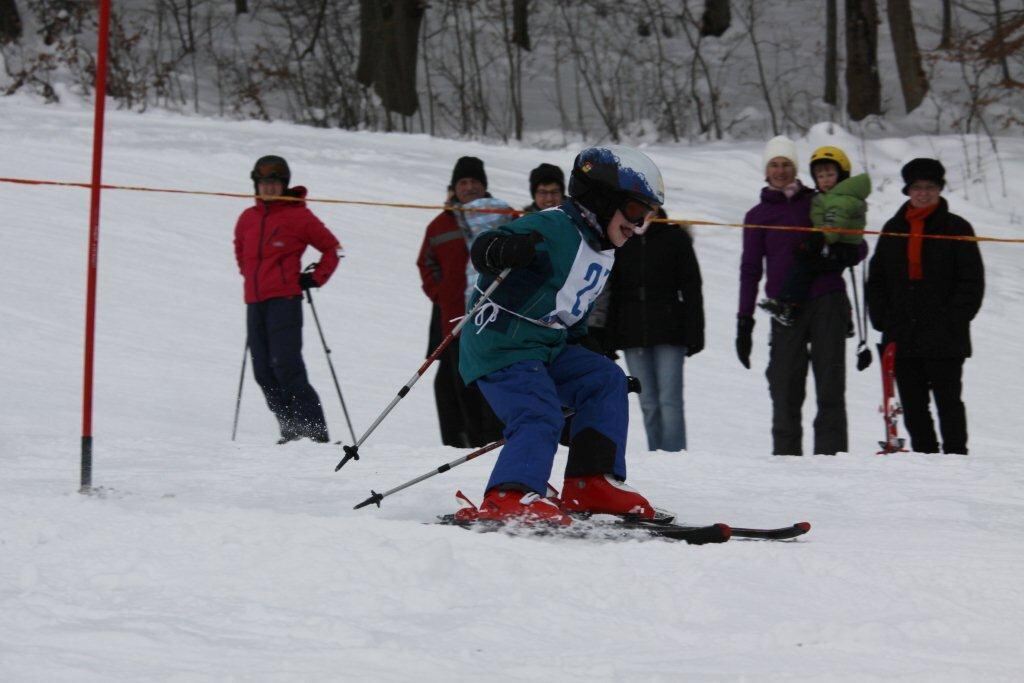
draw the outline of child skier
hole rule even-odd
[[[480,275],[472,306],[501,270],[514,269],[465,327],[460,338],[460,371],[466,383],[476,382],[504,425],[506,444],[499,455],[479,508],[465,508],[456,513],[457,520],[512,520],[570,525],[569,511],[654,517],[654,509],[644,496],[626,486],[625,445],[628,423],[627,387],[624,373],[612,360],[572,343],[586,334],[586,316],[612,269],[614,250],[634,234],[642,233],[664,199],[663,181],[656,165],[644,154],[625,146],[588,147],[575,158],[569,185],[569,197],[555,209],[528,215],[498,229],[485,232],[474,241],[470,256]],[[575,409],[561,501],[547,497],[547,486],[564,421],[563,405]]]
[[[810,219],[814,227],[832,227],[861,230],[865,228],[866,198],[871,192],[870,177],[865,173],[850,177],[851,164],[845,153],[835,146],[825,146],[814,150],[811,159],[810,170],[818,192],[812,200]],[[786,326],[792,325],[799,312],[800,305],[806,302],[814,279],[824,270],[836,270],[857,262],[859,245],[863,242],[863,235],[831,232],[815,232],[802,242],[798,250],[796,260],[785,281],[779,299],[766,299],[758,303],[760,307],[770,312],[775,320]]]

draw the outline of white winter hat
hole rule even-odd
[[[782,157],[791,161],[795,168],[799,168],[795,144],[793,140],[784,135],[779,135],[769,140],[766,145],[763,154],[763,167],[766,168],[770,160],[777,157]]]

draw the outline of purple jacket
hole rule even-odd
[[[740,271],[740,290],[738,314],[742,316],[753,316],[759,284],[766,265],[767,272],[765,291],[767,297],[777,298],[781,293],[786,276],[794,264],[796,247],[808,237],[808,232],[746,228],[744,232]],[[805,187],[788,200],[782,191],[765,186],[762,190],[760,203],[747,212],[744,220],[746,224],[811,227],[810,210],[814,191]],[[821,273],[813,282],[809,294],[811,299],[846,288],[841,271]],[[862,242],[860,259],[866,255],[866,245]]]

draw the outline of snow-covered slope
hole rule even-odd
[[[797,543],[742,542],[699,548],[663,542],[564,542],[485,535],[423,524],[453,508],[456,488],[478,499],[491,462],[487,456],[387,499],[382,509],[351,510],[373,490],[385,490],[457,456],[439,445],[429,374],[362,447],[363,459],[333,473],[341,449],[304,442],[276,448],[274,425],[250,376],[246,378],[239,441],[229,439],[244,338],[241,282],[232,259],[231,230],[245,200],[114,191],[104,193],[98,321],[94,496],[77,495],[88,192],[82,189],[1,184],[0,321],[0,676],[5,680],[448,680],[672,681],[700,679],[913,680],[1019,680],[1023,673],[1024,593],[1017,574],[1024,555],[1024,470],[1018,394],[1024,375],[1024,245],[982,245],[989,280],[984,307],[974,325],[975,355],[965,366],[971,456],[873,455],[880,435],[877,366],[848,375],[852,454],[779,459],[769,456],[769,401],[764,376],[768,324],[761,318],[755,331],[754,371],[743,370],[732,353],[740,233],[730,228],[695,227],[707,303],[708,344],[685,370],[690,453],[648,454],[634,401],[629,449],[632,484],[688,521],[775,526],[808,519],[815,528]],[[515,204],[527,203],[526,172],[542,160],[568,167],[575,151],[515,149],[426,138],[114,112],[108,121],[106,183],[247,193],[251,160],[264,153],[283,153],[313,197],[439,203],[454,159],[468,153],[484,158],[493,193]],[[429,211],[321,204],[312,207],[339,236],[349,254],[316,301],[356,431],[363,431],[424,357],[429,310],[413,264]],[[868,222],[877,229],[900,203],[898,166],[915,155],[939,155],[949,168],[951,206],[986,236],[1019,237],[1024,208],[1014,190],[1024,178],[1024,140],[1000,139],[1008,198],[994,157],[969,179],[961,171],[978,158],[974,141],[950,137],[860,142],[820,127],[798,143],[802,157],[827,140],[842,145],[875,179]],[[738,222],[759,191],[759,143],[648,148],[667,178],[669,212],[673,217]],[[0,99],[0,176],[79,181],[88,179],[92,116],[78,106],[44,107],[16,97]],[[308,324],[305,355],[335,438],[350,441],[314,328]]]

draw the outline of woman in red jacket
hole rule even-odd
[[[247,305],[247,331],[255,378],[280,426],[280,444],[306,437],[321,443],[328,443],[329,437],[319,397],[309,382],[301,353],[302,339],[302,290],[325,284],[337,266],[341,247],[337,239],[305,205],[306,187],[289,188],[290,170],[286,161],[279,156],[264,156],[257,161],[251,173],[257,198],[254,205],[241,214],[236,224],[234,242],[237,263],[244,280],[244,298]],[[312,273],[302,273],[301,257],[308,245],[321,252],[319,263]]]

